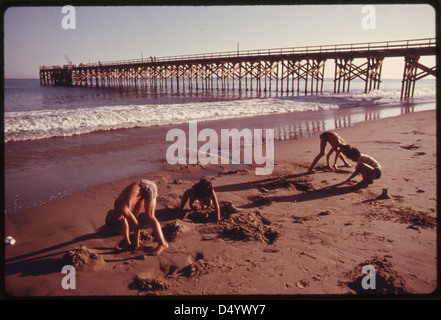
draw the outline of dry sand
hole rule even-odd
[[[433,293],[437,288],[436,111],[424,111],[386,119],[366,122],[337,131],[352,145],[377,159],[383,167],[383,177],[364,190],[350,185],[337,185],[348,177],[354,168],[343,168],[337,173],[324,170],[325,158],[320,159],[315,174],[305,175],[306,170],[319,149],[319,138],[280,143],[275,146],[275,170],[270,176],[255,176],[254,169],[240,170],[218,166],[164,166],[164,170],[155,174],[107,184],[80,192],[57,201],[9,216],[5,220],[5,236],[11,235],[17,240],[16,244],[5,247],[5,292],[11,296],[132,296],[145,295],[168,296],[195,296],[216,295],[288,298],[302,295],[406,294],[425,295]],[[149,255],[155,245],[150,226],[143,224],[142,247],[135,252],[118,249],[122,236],[111,233],[104,225],[104,218],[120,191],[129,183],[140,178],[152,179],[157,183],[159,191],[157,214],[170,245],[169,249],[159,256]],[[203,175],[210,179],[224,208],[222,222],[209,222],[202,216],[190,215],[188,221],[184,221],[176,208],[184,191]],[[376,268],[376,289],[364,290],[360,284],[363,277],[362,267],[369,264]],[[65,264],[75,265],[76,289],[63,289],[62,282],[67,273],[60,272]],[[379,197],[385,187],[392,199]]]

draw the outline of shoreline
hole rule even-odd
[[[168,235],[170,248],[158,257],[150,256],[147,249],[155,245],[152,239],[143,240],[143,249],[133,252],[114,251],[123,236],[110,234],[104,225],[105,214],[113,205],[114,199],[129,182],[146,176],[136,175],[83,190],[58,200],[5,217],[5,236],[12,235],[18,242],[5,248],[5,292],[12,296],[133,296],[151,294],[158,296],[239,296],[248,295],[293,297],[308,294],[331,296],[354,294],[358,265],[369,262],[380,268],[376,274],[391,280],[384,294],[401,294],[430,295],[437,287],[437,258],[436,127],[436,110],[410,113],[396,117],[358,123],[354,126],[334,130],[343,136],[349,144],[359,147],[362,152],[374,156],[384,168],[384,176],[366,189],[357,190],[348,185],[336,186],[350,175],[354,166],[335,173],[323,170],[324,157],[318,162],[316,174],[304,175],[320,147],[317,137],[275,143],[275,170],[270,176],[256,176],[252,170],[234,167],[162,164],[160,171],[147,175],[158,184],[159,194],[156,214],[164,230],[173,224],[178,226],[173,235]],[[224,223],[182,221],[175,209],[184,190],[202,176],[210,177],[220,201],[233,203],[240,211],[224,218]],[[60,264],[65,253],[81,245],[86,246],[100,258],[77,267],[77,286],[75,290],[65,290],[60,284],[63,278]],[[276,239],[258,238],[224,237],[219,228],[237,228],[252,225],[259,226],[252,234],[270,230]],[[142,275],[168,283],[163,289],[146,291],[134,285],[134,280]],[[378,200],[383,188],[387,189],[394,199]],[[147,224],[143,230],[152,231]]]
[[[10,215],[38,205],[52,202],[78,191],[107,182],[116,181],[141,173],[158,171],[165,160],[166,149],[172,142],[165,142],[166,131],[175,128],[181,129],[188,133],[188,122],[183,124],[98,132],[92,134],[63,138],[55,138],[25,142],[17,142],[5,147],[5,187],[5,214]],[[250,129],[271,128],[275,130],[275,144],[291,140],[300,140],[318,135],[321,131],[340,129],[358,123],[433,108],[434,102],[425,102],[406,105],[359,107],[335,110],[297,112],[282,114],[259,115],[246,118],[238,118],[218,120],[210,120],[198,122],[198,128],[213,128],[219,134],[221,129],[241,128],[246,127]],[[24,187],[21,181],[28,181]],[[44,177],[44,185],[39,177]],[[25,155],[31,153],[31,158]]]

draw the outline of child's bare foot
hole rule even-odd
[[[158,247],[154,250],[152,254],[154,255],[158,255],[162,253],[164,251],[169,247],[168,243],[166,243],[162,245],[158,245]]]

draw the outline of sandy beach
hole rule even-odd
[[[341,167],[337,173],[326,170],[324,156],[319,162],[314,174],[306,174],[309,165],[319,150],[319,137],[275,144],[275,168],[271,175],[257,177],[253,168],[242,169],[218,165],[165,165],[156,173],[101,185],[7,217],[5,221],[5,236],[13,236],[17,242],[5,247],[5,293],[11,297],[72,296],[135,296],[198,297],[213,296],[291,298],[307,295],[321,296],[378,294],[388,296],[412,295],[421,296],[433,294],[437,288],[437,274],[436,111],[422,111],[390,118],[359,123],[351,127],[335,130],[350,144],[378,160],[383,167],[383,176],[365,189],[359,189],[353,184],[341,184],[353,171],[356,164],[350,161],[352,168]],[[158,185],[157,214],[170,248],[157,257],[149,254],[156,245],[151,228],[143,221],[141,248],[135,251],[120,250],[122,236],[111,232],[105,227],[104,218],[117,196],[128,184],[142,178],[154,180]],[[201,177],[206,177],[212,182],[222,206],[223,219],[216,223],[194,214],[184,221],[178,208],[183,192]],[[376,289],[364,289],[361,283],[366,274],[361,271],[366,264],[375,267]],[[69,264],[75,266],[75,289],[64,289],[62,267]],[[386,188],[389,197],[380,197]],[[361,175],[353,179],[360,182]]]

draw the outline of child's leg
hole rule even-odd
[[[314,159],[308,170],[308,173],[311,173],[313,168],[320,159],[320,158],[324,156],[325,152],[326,143],[327,143],[324,139],[320,139],[320,151],[319,153]]]
[[[155,215],[156,199],[153,199],[153,200],[145,202],[145,208],[146,218],[149,223],[151,226],[158,242],[158,247],[154,250],[153,254],[158,255],[163,251],[168,248],[168,244],[165,239],[163,235],[161,227],[158,220],[156,219]]]
[[[375,169],[370,166],[363,163],[359,165],[358,166],[359,170],[363,178],[361,185],[363,186],[367,186],[369,184],[373,183],[373,180],[376,176]]]
[[[137,216],[138,218],[138,216],[140,212],[140,211],[144,204],[144,199],[141,197],[140,199],[135,205],[132,211],[136,218]]]
[[[336,167],[335,169],[335,164],[338,157],[338,153],[339,151],[335,149],[337,148],[332,147],[330,151],[328,152],[326,160],[327,161],[327,165],[330,169],[335,171]],[[331,166],[329,165],[329,161],[330,155],[335,151],[336,153],[335,160],[333,165]]]

